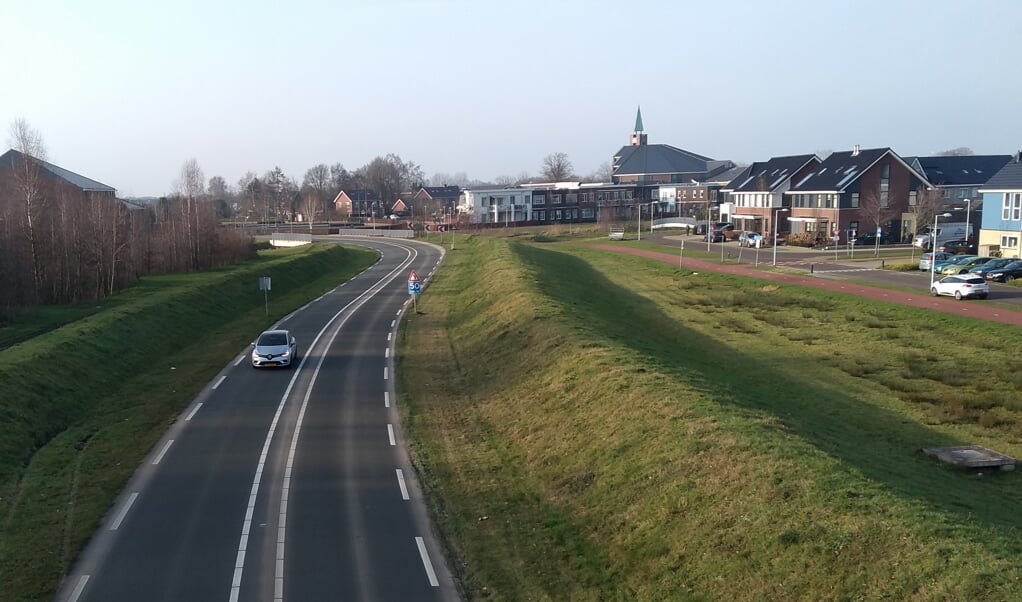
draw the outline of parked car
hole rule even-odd
[[[761,233],[749,231],[742,231],[738,238],[739,245],[745,247],[752,247],[763,246],[764,239]]]
[[[986,273],[986,279],[998,282],[1009,282],[1022,277],[1022,261],[1018,260],[1013,260],[999,268],[991,270]]]
[[[938,262],[947,260],[952,257],[950,254],[942,252],[927,252],[922,254],[920,259],[918,269],[928,271],[931,269],[931,264],[934,260]]]
[[[985,277],[988,272],[995,270],[1013,261],[1012,259],[995,258],[970,269],[969,273]]]
[[[713,230],[706,237],[709,242],[725,242],[726,238],[723,230]]]
[[[269,330],[263,332],[253,344],[253,349],[251,355],[251,364],[253,368],[272,366],[291,367],[297,358],[297,349],[296,338],[287,330]]]
[[[875,233],[870,233],[858,236],[852,240],[852,245],[863,246],[876,246],[878,237]],[[887,239],[885,235],[881,235],[879,238],[879,244],[887,244]]]
[[[947,259],[935,262],[933,268],[934,272],[940,272],[943,268],[953,264],[956,264],[967,261],[978,256],[975,255],[950,255]]]
[[[712,225],[712,230],[718,230],[727,231],[734,230],[734,225],[729,222],[717,222]]]
[[[944,243],[938,246],[938,251],[954,254],[968,254],[976,252],[975,245],[964,239],[945,241]]]
[[[959,300],[971,297],[976,297],[982,299],[986,298],[989,293],[989,288],[984,278],[969,274],[962,275],[953,275],[945,277],[933,283],[931,290],[932,296],[945,295],[953,296]]]
[[[940,271],[941,274],[965,274],[971,269],[994,259],[991,257],[973,257],[963,261],[952,264],[945,265]]]

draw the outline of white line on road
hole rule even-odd
[[[68,602],[76,602],[82,593],[89,579],[90,575],[82,575],[82,576],[68,599]]]
[[[110,529],[112,531],[118,529],[133,504],[137,498],[139,494],[138,492],[133,492],[116,518]]]
[[[390,356],[390,348],[388,347],[386,348],[385,349],[385,358],[389,358]]]
[[[216,390],[220,385],[226,379],[226,375],[222,375],[212,387],[213,390]]]
[[[398,480],[399,486],[403,500],[410,500],[406,484],[404,478],[402,469],[396,469],[397,478]]]
[[[388,380],[388,368],[385,367],[384,370],[384,374],[383,376],[384,380]]]
[[[163,448],[152,462],[153,465],[158,465],[162,459],[173,443],[174,441],[173,439],[169,439]]]
[[[190,421],[202,406],[204,402],[199,402],[193,409],[186,418],[186,421]]]
[[[233,364],[235,367],[239,365],[247,356],[247,354],[242,354]]]
[[[396,445],[394,429],[392,424],[387,425],[389,441],[391,446],[395,446]]]
[[[439,583],[437,578],[422,537],[416,537],[415,540],[431,586],[435,587],[439,587]]]
[[[400,316],[401,312],[401,310],[398,310],[396,313],[396,315]]]
[[[384,395],[385,407],[388,408],[390,407],[389,392],[384,392]]]
[[[394,328],[394,327],[396,323],[396,320],[392,320],[392,322],[390,326],[392,327],[390,328]]]
[[[392,334],[394,333],[388,332],[388,336],[387,338],[388,342],[392,340]]]

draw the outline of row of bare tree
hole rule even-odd
[[[146,206],[136,206],[117,200],[113,191],[83,189],[49,168],[41,136],[21,119],[11,127],[14,148],[0,166],[0,310],[29,305],[79,303],[110,296],[145,275],[194,270],[230,264],[251,256],[255,250],[250,236],[240,231],[221,228],[213,203],[190,194]]]

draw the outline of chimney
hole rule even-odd
[[[853,151],[851,156],[858,156],[860,153],[860,146],[856,143],[853,147]]]

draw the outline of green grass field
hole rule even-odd
[[[451,564],[473,599],[514,600],[1005,600],[1022,598],[1018,475],[967,474],[943,467],[919,452],[925,446],[977,443],[1017,457],[1022,451],[1022,374],[1010,367],[1022,351],[1017,329],[803,288],[706,273],[695,274],[660,264],[563,243],[476,237],[458,244],[402,328],[399,367],[403,418],[439,525],[456,561]]]
[[[119,296],[86,307],[42,309],[31,314],[28,324],[0,330],[0,340],[10,343],[0,354],[0,601],[50,600],[58,582],[145,454],[203,386],[262,329],[375,262],[376,252],[330,245],[314,245],[292,249],[261,252],[257,260],[223,270],[148,278]],[[256,278],[269,275],[273,280],[267,316]]]

